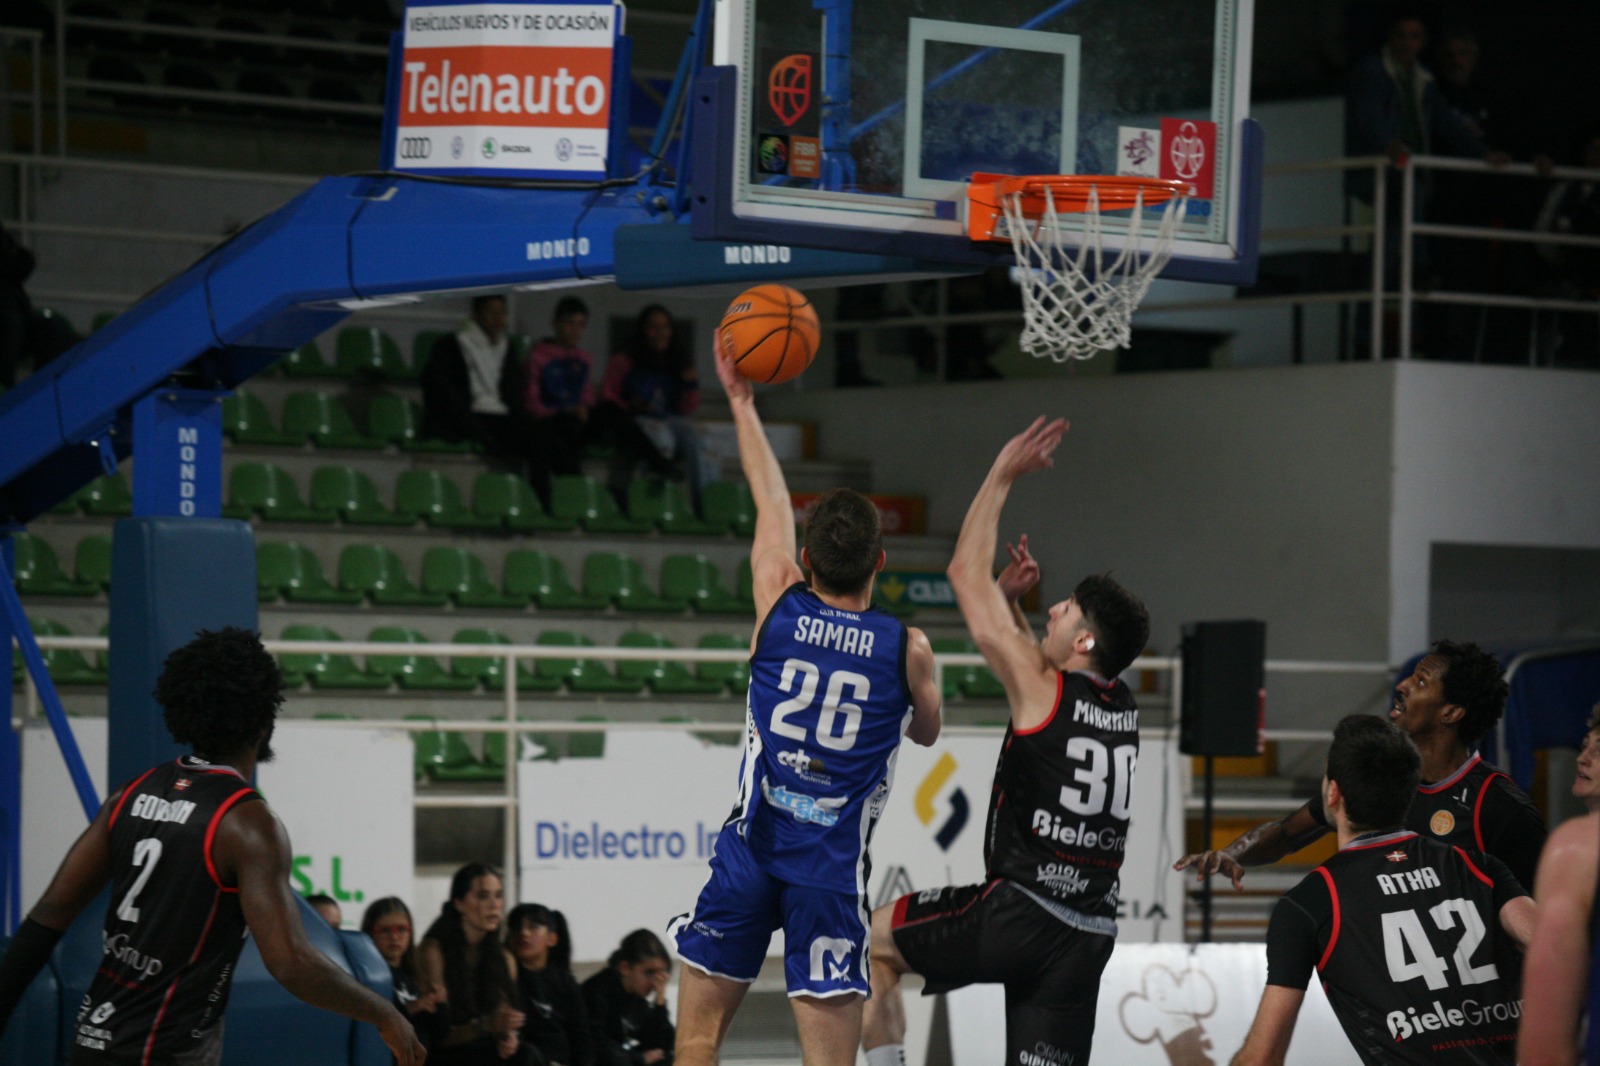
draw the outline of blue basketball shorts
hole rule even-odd
[[[705,973],[747,983],[757,979],[774,930],[781,928],[785,937],[784,966],[788,995],[824,998],[848,994],[870,995],[868,960],[870,947],[869,914],[860,896],[783,882],[762,870],[736,828],[728,826],[718,836],[711,861],[711,873],[691,912],[672,921],[670,929],[681,959]]]

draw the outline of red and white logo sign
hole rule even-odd
[[[1207,200],[1214,198],[1217,123],[1199,120],[1163,118],[1161,124],[1160,178],[1188,181],[1195,189],[1194,199]]]
[[[1408,857],[1407,853],[1401,850],[1397,850],[1386,854],[1385,858],[1389,861],[1397,863],[1407,861]]]

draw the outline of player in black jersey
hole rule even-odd
[[[281,824],[249,783],[258,762],[271,759],[270,738],[282,698],[280,669],[253,632],[231,627],[204,632],[168,657],[154,691],[170,733],[195,754],[155,767],[113,793],[69,852],[51,884],[19,929],[0,967],[0,1029],[66,929],[109,881],[113,889],[103,929],[104,955],[78,1013],[70,1062],[75,1066],[214,1066],[221,1058],[223,1011],[244,935],[253,932],[267,970],[290,992],[313,1005],[375,1025],[401,1066],[419,1065],[426,1055],[405,1018],[385,999],[355,981],[308,942],[289,882],[292,848]]]
[[[929,890],[904,897],[873,914],[872,989],[862,1035],[869,1066],[903,1063],[904,1020],[899,990],[900,974],[919,972],[929,993],[976,983],[1005,983],[1007,1008],[1006,1063],[1015,1066],[1088,1062],[1100,976],[1114,945],[1119,871],[1125,852],[1139,736],[1132,693],[1117,677],[1144,648],[1150,624],[1140,601],[1106,576],[1086,577],[1070,598],[1051,607],[1044,642],[1037,642],[1017,602],[1039,576],[1024,539],[997,583],[992,572],[999,516],[1015,479],[1048,466],[1067,425],[1042,419],[1004,446],[968,511],[948,573],[969,630],[1008,694],[1010,718],[995,775],[985,840],[986,880],[980,884]]]
[[[1577,1062],[1600,1063],[1600,928],[1600,913],[1594,905],[1600,874],[1600,812],[1563,822],[1552,834],[1539,865],[1536,894],[1540,913],[1525,964],[1526,987],[1537,992],[1526,999],[1517,1051],[1521,1066],[1574,1066]],[[1579,1039],[1585,1012],[1589,1019],[1586,1038]]]
[[[1340,850],[1276,903],[1269,928],[1267,985],[1251,1030],[1233,1066],[1283,1063],[1312,970],[1317,970],[1329,1001],[1359,1057],[1367,1064],[1515,1064],[1521,950],[1532,936],[1536,911],[1532,900],[1497,858],[1419,836],[1401,824],[1420,777],[1420,757],[1405,733],[1374,715],[1351,715],[1336,728],[1321,789],[1324,808],[1335,822]]]
[[[1410,736],[1422,756],[1421,782],[1403,824],[1423,837],[1495,856],[1507,865],[1521,884],[1531,884],[1546,835],[1545,823],[1530,798],[1506,775],[1471,750],[1501,717],[1508,691],[1495,658],[1474,644],[1440,641],[1397,688],[1389,719]],[[1185,856],[1174,865],[1177,870],[1193,868],[1200,877],[1216,872],[1229,877],[1238,890],[1246,868],[1276,862],[1333,831],[1317,797],[1286,817],[1250,830],[1224,848]]]

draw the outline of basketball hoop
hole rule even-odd
[[[968,237],[975,241],[1012,241],[1018,268],[1015,272],[1023,294],[1026,325],[1020,346],[1034,357],[1047,355],[1056,361],[1091,358],[1097,351],[1130,345],[1130,317],[1169,258],[1193,188],[1185,181],[1110,175],[1013,176],[977,173],[968,187]],[[1111,226],[1102,221],[1102,212],[1130,211],[1121,250],[1107,254],[1101,238]],[[1160,205],[1164,208],[1153,238],[1144,235],[1144,209]],[[1065,230],[1059,215],[1068,213],[1083,215],[1082,230]]]

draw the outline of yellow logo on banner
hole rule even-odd
[[[886,600],[891,603],[899,603],[907,590],[908,585],[898,577],[892,574],[880,582],[878,586]]]
[[[917,788],[914,798],[914,810],[920,822],[927,827],[937,817],[933,801],[954,774],[958,765],[953,756],[946,751]],[[962,789],[955,787],[949,795],[950,814],[935,833],[935,840],[941,849],[947,851],[968,821],[970,811],[968,801]]]

